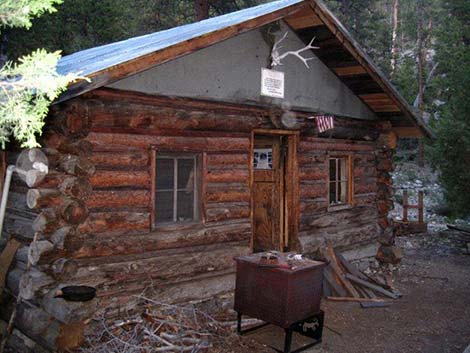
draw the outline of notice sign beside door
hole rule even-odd
[[[262,68],[261,77],[261,95],[266,96],[277,98],[284,98],[284,72],[277,71],[271,70],[264,68]]]

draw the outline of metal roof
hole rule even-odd
[[[176,44],[244,22],[259,17],[304,1],[305,0],[279,0],[224,15],[193,23],[113,43],[80,51],[73,54],[62,57],[59,62],[57,69],[60,74],[74,73],[78,73],[83,76],[88,76],[92,74],[111,67],[166,48]]]

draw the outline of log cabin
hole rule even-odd
[[[265,250],[295,251],[310,254],[328,244],[342,250],[351,260],[376,255],[379,237],[391,228],[388,212],[392,206],[392,158],[398,137],[430,137],[432,133],[324,4],[316,0],[281,0],[191,24],[82,51],[63,57],[58,65],[59,73],[78,72],[90,80],[73,83],[52,106],[41,141],[49,162],[49,174],[43,179],[26,184],[17,178],[12,184],[2,240],[13,236],[22,242],[7,278],[9,292],[22,295],[26,302],[19,305],[16,322],[17,337],[34,339],[34,352],[70,345],[79,324],[100,313],[113,317],[137,304],[136,295],[148,289],[159,301],[178,302],[209,298],[234,290],[234,256]],[[64,285],[88,285],[97,288],[97,297],[88,303],[71,303],[53,296]],[[273,69],[283,74],[284,93],[280,95],[262,95],[262,69]],[[302,52],[307,64],[295,55],[286,55],[281,64],[271,68],[274,47],[284,35],[282,51],[298,51],[312,41],[317,48]],[[312,118],[320,115],[333,117],[334,127],[322,132]],[[18,154],[9,150],[5,159],[13,165]],[[0,313],[5,321],[9,312],[4,306]]]

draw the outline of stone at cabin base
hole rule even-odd
[[[399,248],[395,246],[387,246],[381,245],[377,253],[376,257],[380,262],[385,263],[398,264],[401,260],[403,257],[402,250]]]

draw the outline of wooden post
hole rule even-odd
[[[418,196],[418,222],[419,224],[423,224],[424,222],[424,208],[423,195],[423,191],[419,191]]]
[[[408,192],[409,191],[405,190],[403,192],[403,222],[407,222],[408,220]]]

